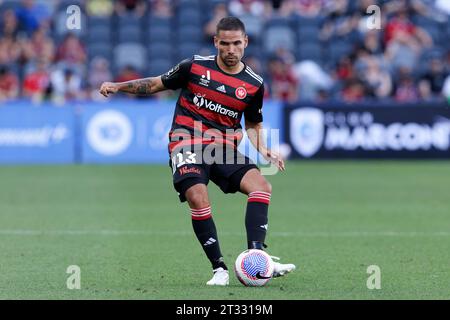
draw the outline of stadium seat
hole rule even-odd
[[[322,61],[322,48],[320,44],[318,43],[300,43],[298,52],[299,58],[299,60],[312,60],[319,63],[319,65]]]
[[[160,59],[161,57],[170,58],[172,57],[173,49],[172,51],[173,46],[170,43],[166,42],[151,42],[153,41],[149,42],[148,48],[149,60]]]
[[[101,41],[102,42],[111,42],[112,38],[111,33],[111,28],[104,25],[99,25],[95,27],[90,27],[90,29],[88,33],[87,34],[87,38],[88,44],[97,42]]]
[[[141,20],[135,17],[134,15],[130,14],[125,14],[127,15],[119,16],[117,18],[117,27],[120,28],[130,27],[141,28]]]
[[[242,15],[238,17],[242,20],[242,21],[246,27],[246,31],[249,36],[254,40],[259,42],[260,37],[263,26],[262,20],[260,18],[253,15],[248,14],[246,15]]]
[[[306,26],[314,27],[319,28],[322,24],[323,18],[319,16],[317,17],[299,17],[297,21],[297,25],[300,27],[301,26],[305,27]]]
[[[200,11],[193,10],[189,10],[189,11],[180,12],[176,17],[177,24],[179,27],[192,26],[196,26],[200,28],[201,28],[203,24],[203,20]]]
[[[88,17],[88,23],[89,31],[91,31],[96,28],[99,27],[104,27],[111,28],[111,21],[110,17],[102,17],[90,16],[92,17]]]
[[[283,26],[273,26],[266,30],[264,42],[264,49],[266,53],[274,52],[277,48],[282,47],[294,53],[296,46],[296,38],[295,34],[289,27]]]
[[[300,42],[304,41],[313,42],[318,42],[318,35],[320,31],[320,29],[316,26],[300,25],[297,30],[299,39]]]
[[[192,57],[195,54],[199,54],[199,52],[201,48],[200,44],[187,42],[180,44],[178,47],[176,59],[179,60]]]
[[[6,0],[2,2],[0,2],[0,12],[3,12],[10,9],[15,10],[20,7],[20,2],[16,0]]]
[[[140,43],[142,41],[142,37],[141,28],[137,27],[133,25],[128,25],[130,26],[125,26],[120,28],[117,30],[118,34],[118,38],[117,39],[119,43],[130,42],[136,42]]]
[[[148,20],[148,25],[149,29],[157,27],[161,27],[170,28],[172,23],[172,21],[170,18],[166,18],[152,15],[149,15]]]
[[[162,25],[160,26],[152,26],[150,27],[148,35],[149,41],[164,42],[170,41],[172,38],[172,31],[170,27],[171,26]]]
[[[148,67],[147,71],[150,76],[155,76],[163,74],[170,70],[173,66],[172,61],[169,59],[156,59],[158,60],[153,60],[148,63]]]
[[[144,70],[147,62],[146,53],[146,49],[139,43],[128,42],[130,43],[123,43],[116,46],[114,50],[114,59],[115,65],[119,68],[126,67],[124,66],[130,65],[140,71]]]
[[[113,48],[109,42],[101,42],[97,40],[97,42],[91,43],[88,45],[87,50],[89,60],[91,60],[97,56],[103,57],[110,61],[112,60],[112,50]]]
[[[186,42],[201,42],[203,39],[203,33],[201,29],[201,28],[194,26],[190,25],[192,26],[184,26],[178,29],[177,34],[179,43]]]
[[[201,0],[179,0],[178,3],[178,7],[179,9],[188,8],[200,8],[202,4]]]

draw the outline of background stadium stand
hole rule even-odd
[[[350,102],[391,99],[401,102],[443,100],[450,96],[444,86],[450,90],[450,25],[447,7],[438,7],[443,1],[423,0],[365,1],[297,0],[274,1],[238,0],[227,1],[185,0],[172,1],[164,0],[58,0],[0,0],[0,79],[4,82],[0,87],[0,101],[22,98],[32,98],[34,102],[53,98],[52,75],[62,69],[69,82],[75,77],[81,77],[79,88],[67,85],[65,99],[97,99],[95,92],[97,83],[89,78],[102,79],[109,73],[115,80],[126,70],[137,76],[159,75],[178,62],[194,54],[210,55],[215,53],[210,32],[206,31],[206,26],[222,16],[218,6],[225,6],[228,14],[240,17],[246,24],[251,43],[246,53],[246,61],[259,73],[265,77],[268,97],[292,102],[305,99],[320,101],[332,99]],[[371,4],[380,5],[383,19],[381,30],[369,30],[365,27],[368,16],[364,9]],[[68,6],[74,4],[81,8],[81,30],[69,30],[66,26]],[[91,68],[93,60],[105,58],[102,68]],[[401,23],[398,19],[403,13],[406,18]],[[400,36],[393,30],[405,30]]]

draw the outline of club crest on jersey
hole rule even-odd
[[[235,94],[238,99],[242,99],[241,100],[246,98],[247,94],[247,90],[243,87],[241,86],[236,89]]]

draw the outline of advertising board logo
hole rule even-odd
[[[305,157],[310,157],[317,153],[322,146],[324,134],[324,116],[321,110],[313,108],[300,108],[300,109],[293,111],[290,118],[290,136],[292,144],[299,154]]]
[[[90,146],[98,153],[107,156],[112,156],[120,154],[128,148],[131,143],[133,135],[133,128],[127,116],[120,112],[113,110],[104,110],[94,115],[90,120],[87,126],[87,139]]]

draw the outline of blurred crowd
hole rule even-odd
[[[337,100],[349,103],[374,100],[379,101],[413,102],[450,100],[450,0],[356,0],[233,0],[229,1],[183,0],[0,0],[0,104],[23,97],[36,103],[49,100],[61,105],[68,100],[101,99],[97,91],[102,81],[126,81],[158,74],[183,58],[185,53],[198,54],[215,54],[212,41],[217,22],[224,16],[231,15],[241,18],[245,22],[250,41],[245,60],[255,71],[264,77],[268,98],[291,102],[306,100],[318,102]],[[81,7],[81,28],[72,30],[67,27],[67,20],[75,11],[66,10],[72,3]],[[178,30],[187,44],[179,49],[177,37],[164,38],[164,29],[159,23],[166,21],[170,32]],[[165,49],[164,45],[173,47],[174,53],[155,61],[153,51],[160,55]],[[367,8],[374,4],[380,7],[380,21],[375,20],[374,12],[367,12]],[[197,24],[190,29],[189,22],[198,23],[198,46],[191,45],[195,35]],[[132,41],[144,49],[140,56],[129,46]],[[139,34],[133,39],[134,26],[139,26]],[[195,21],[193,8],[198,11],[199,21]],[[157,96],[161,98],[174,97],[168,93]],[[124,55],[115,49],[123,44],[123,49]],[[101,23],[107,23],[103,37]],[[106,38],[107,45],[101,45]]]

